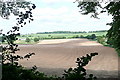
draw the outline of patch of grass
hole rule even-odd
[[[18,40],[14,43],[19,44],[35,44],[38,43],[33,41],[27,42],[25,42],[25,40]]]

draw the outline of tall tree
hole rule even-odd
[[[84,2],[84,0],[83,1],[79,0],[76,0],[77,3],[78,1],[78,6],[80,9],[81,14],[85,15],[90,14],[91,14],[91,17],[98,18],[98,15],[102,14],[100,13],[105,13],[105,12],[109,14],[110,15],[112,15],[112,22],[106,24],[109,25],[112,27],[108,30],[107,36],[108,38],[108,44],[113,45],[113,47],[120,51],[120,45],[119,47],[120,43],[120,1],[112,2],[111,1],[105,2],[106,1],[101,2],[101,0],[96,0],[96,2]],[[103,3],[105,6],[102,6]]]

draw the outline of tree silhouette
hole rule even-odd
[[[63,73],[65,80],[96,80],[97,78],[92,75],[94,74],[90,74],[88,78],[87,76],[88,76],[85,68],[83,67],[86,66],[89,62],[90,60],[91,62],[92,57],[98,55],[98,53],[91,53],[89,56],[87,53],[86,57],[84,56],[83,56],[79,58],[77,58],[76,64],[77,62],[77,67],[75,68],[69,68],[67,71],[66,69],[64,75]]]
[[[0,2],[1,8],[0,10],[1,12],[0,16],[4,19],[8,19],[11,14],[15,14],[13,15],[17,16],[16,21],[17,21],[15,26],[13,26],[11,30],[6,33],[8,34],[1,34],[4,39],[1,39],[5,41],[6,41],[8,45],[6,46],[2,46],[2,64],[6,63],[6,61],[12,64],[18,64],[17,62],[19,59],[28,58],[28,57],[23,57],[15,54],[15,52],[19,50],[18,47],[18,45],[13,42],[18,39],[17,36],[21,36],[19,35],[21,34],[16,32],[20,30],[19,29],[25,25],[26,25],[27,22],[26,22],[28,19],[29,23],[32,21],[33,21],[32,10],[35,9],[36,5],[35,7],[35,4],[28,2],[24,1],[20,1],[18,0],[16,1],[9,2],[4,1],[6,2]],[[27,55],[27,56],[30,55],[28,56],[34,55],[34,53],[30,53],[28,54]],[[21,11],[20,9],[22,8],[23,10]]]

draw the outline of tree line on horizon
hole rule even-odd
[[[59,31],[47,32],[38,32],[35,34],[46,34],[59,33],[74,33],[72,34],[81,33],[88,33],[101,32],[107,32],[107,30],[98,30],[96,31],[87,31],[89,32],[85,31]]]

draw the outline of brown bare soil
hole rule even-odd
[[[20,63],[21,64],[26,67],[31,67],[35,65],[37,66],[40,71],[44,72],[49,75],[62,75],[64,70],[69,68],[72,67],[76,67],[76,63],[75,62],[77,57],[85,56],[87,54],[91,53],[98,52],[98,55],[94,57],[90,63],[86,66],[86,70],[87,69],[89,73],[92,73],[96,75],[97,76],[108,77],[112,76],[113,77],[117,77],[118,75],[118,58],[117,54],[113,48],[103,46],[100,44],[94,41],[90,41],[86,39],[60,39],[56,40],[48,40],[40,41],[40,43],[39,44],[29,45],[21,45],[19,46],[20,50],[20,52],[18,52],[18,54],[25,55],[26,53],[33,52],[37,54],[33,56],[28,60],[21,60]]]

